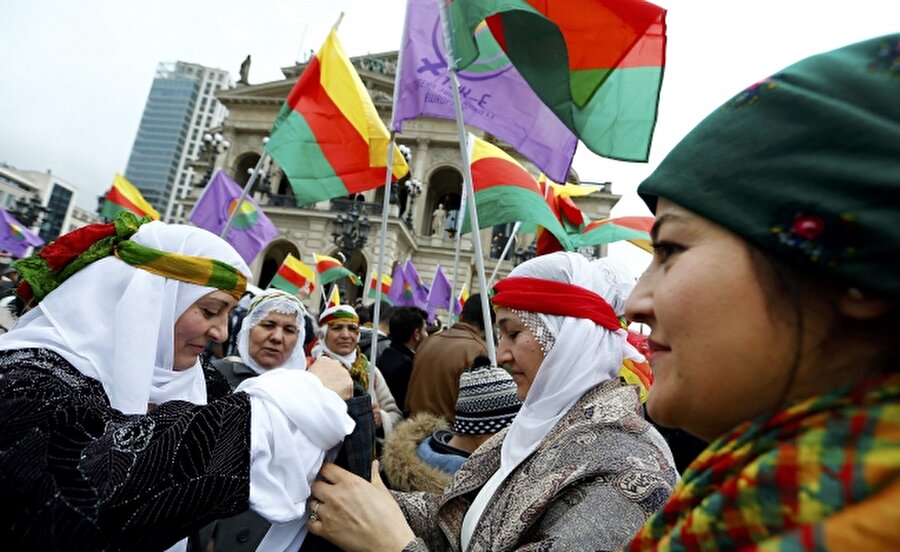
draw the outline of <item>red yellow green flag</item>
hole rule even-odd
[[[381,283],[382,300],[387,302],[393,305],[393,302],[387,297],[393,282],[393,278],[387,274],[382,274],[380,279]],[[377,273],[373,272],[367,287],[367,297],[370,299],[376,299],[377,286],[379,279]]]
[[[298,206],[373,189],[384,184],[387,170],[387,148],[390,136],[359,76],[340,45],[336,33],[332,30],[322,48],[309,62],[279,112],[265,148],[281,167],[290,181]],[[394,179],[402,178],[410,171],[401,153],[395,148],[391,171]]]
[[[105,201],[102,208],[101,213],[107,220],[114,220],[121,211],[129,211],[140,217],[147,216],[157,221],[161,216],[143,197],[138,189],[120,173],[116,173],[111,187],[105,197]]]
[[[315,271],[309,266],[299,260],[289,253],[268,286],[293,294],[303,293],[307,295],[311,295],[315,288]]]
[[[655,221],[655,217],[639,216],[626,216],[603,219],[591,222],[586,225],[578,236],[573,239],[577,247],[590,246],[624,240],[652,253],[650,232]]]
[[[357,275],[350,270],[344,267],[342,263],[337,259],[327,256],[314,253],[314,258],[316,266],[316,271],[319,275],[319,279],[320,285],[325,285],[341,278],[346,277],[355,285],[359,285],[360,281]]]
[[[665,59],[666,29],[664,9],[643,0],[568,0],[564,2],[545,0],[453,0],[450,11],[456,51],[463,70],[478,57],[478,48],[473,33],[482,20],[486,19],[493,35],[517,69],[542,100],[589,149],[602,156],[631,161],[646,161],[654,128]]]
[[[470,134],[469,139],[469,156],[479,224],[480,228],[519,221],[534,223],[547,229],[565,246],[569,246],[569,237],[545,200],[536,180],[514,159],[500,148]],[[461,228],[464,233],[470,231],[470,222],[467,215]]]
[[[456,314],[459,314],[462,310],[462,309],[469,297],[469,293],[466,282],[464,283],[462,289],[461,289],[457,299],[457,310]]]
[[[331,294],[330,294],[326,305],[326,309],[341,305],[341,299],[339,290],[337,285],[333,285],[332,288]]]

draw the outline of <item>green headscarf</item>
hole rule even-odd
[[[732,231],[765,252],[823,274],[868,293],[888,299],[900,299],[900,81],[900,33],[852,45],[808,58],[748,88],[713,112],[682,140],[638,190],[652,211],[659,196],[669,200]]]

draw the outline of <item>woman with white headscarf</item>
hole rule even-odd
[[[634,280],[623,275],[622,267],[605,260],[591,262],[573,252],[541,256],[522,264],[495,286],[493,299],[500,336],[496,359],[511,372],[524,405],[510,427],[494,436],[471,455],[442,494],[396,493],[394,501],[382,485],[368,485],[327,463],[313,487],[311,532],[325,537],[347,550],[616,550],[625,544],[646,519],[664,505],[678,478],[669,450],[661,436],[643,417],[637,387],[623,384],[618,376],[626,357],[641,361],[640,354],[628,344],[619,319]]]
[[[306,309],[296,296],[276,289],[267,289],[251,301],[237,336],[237,355],[226,357],[214,363],[216,367],[228,380],[231,385],[236,387],[245,379],[259,375],[276,368],[297,369],[306,370],[306,359],[302,347],[305,336],[304,318]]]
[[[186,549],[186,536],[211,520],[252,507],[272,521],[305,519],[305,502],[311,480],[302,470],[314,472],[325,453],[353,428],[342,398],[322,385],[349,394],[350,387],[339,368],[319,376],[293,370],[258,378],[244,393],[231,394],[226,382],[199,357],[208,344],[227,338],[227,316],[245,289],[249,268],[231,246],[207,231],[193,227],[141,221],[131,215],[121,215],[114,223],[91,225],[61,237],[18,265],[24,281],[19,291],[32,308],[12,331],[0,337],[0,488],[3,543],[12,549],[57,550]],[[301,394],[312,410],[293,404]]]

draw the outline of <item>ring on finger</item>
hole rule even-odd
[[[312,504],[310,511],[309,517],[309,521],[315,522],[320,520],[318,513],[319,506],[323,503],[317,500]]]

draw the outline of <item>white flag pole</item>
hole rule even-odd
[[[489,288],[492,287],[496,276],[510,249],[513,242],[516,238],[516,235],[521,225],[521,221],[517,221],[513,227],[510,235],[491,275],[488,284]]]
[[[450,282],[451,284],[451,297],[448,309],[451,320],[453,316],[453,309],[455,302],[455,290],[458,282],[460,254],[461,250],[461,231],[463,219],[467,201],[467,192],[465,187],[463,187],[461,197],[459,210],[458,209],[454,235],[455,239],[455,249],[453,270]]]
[[[394,148],[394,132],[391,132],[387,151],[387,163],[381,220],[378,256],[375,285],[375,304],[372,323],[372,336],[369,367],[375,367],[381,306],[383,290],[382,290],[381,279],[384,273],[384,268],[387,228],[390,205],[390,194],[392,186],[392,175]],[[370,371],[369,378],[369,391],[372,392],[374,379]]]
[[[481,299],[484,328],[488,355],[492,365],[496,365],[496,354],[491,321],[487,282],[485,275],[484,264],[473,184],[472,180],[469,150],[470,146],[464,124],[459,88],[456,57],[452,39],[449,32],[449,10],[447,1],[441,0],[441,14],[443,22],[445,48],[447,53],[456,120],[462,157],[464,185],[470,199],[469,204],[470,225],[472,233],[472,240]]]
[[[270,155],[264,150],[257,163],[251,175],[243,189],[241,194],[238,199],[234,209],[232,211],[227,222],[220,235],[221,238],[227,241],[227,237],[232,227],[237,214],[239,213],[241,205],[254,185],[264,163]]]

